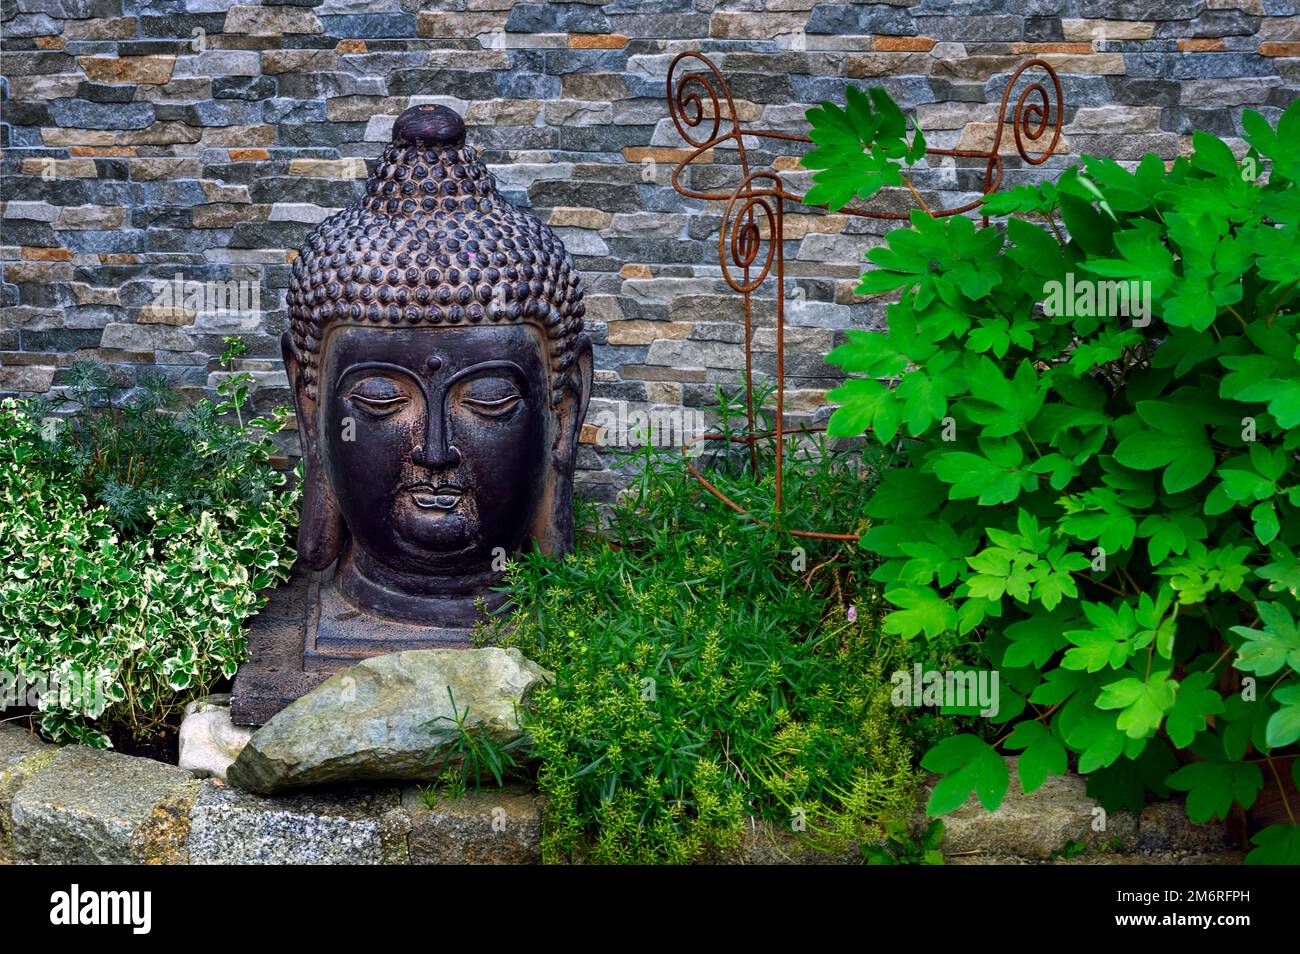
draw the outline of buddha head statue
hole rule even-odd
[[[539,220],[504,201],[474,148],[466,145],[461,116],[443,106],[414,106],[397,118],[389,144],[358,201],[318,225],[292,264],[288,297],[290,327],[282,341],[285,364],[294,393],[303,453],[304,491],[299,539],[299,562],[317,571],[335,564],[334,586],[357,610],[394,621],[437,626],[468,626],[476,615],[474,601],[489,594],[504,556],[535,546],[548,553],[565,552],[572,544],[572,474],[592,380],[591,345],[583,330],[581,282],[560,240]]]

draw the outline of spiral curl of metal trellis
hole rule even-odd
[[[742,297],[744,306],[747,432],[740,436],[705,435],[689,440],[725,440],[749,445],[753,470],[758,475],[757,441],[775,437],[775,509],[779,520],[783,510],[783,444],[787,434],[824,432],[824,427],[784,429],[784,202],[802,203],[803,195],[788,190],[776,171],[750,172],[744,138],[810,143],[809,137],[742,126],[729,85],[718,67],[700,52],[684,51],[673,58],[667,74],[667,100],[673,124],[692,151],[676,165],[670,180],[676,192],[688,198],[727,202],[719,232],[719,260],[726,283]],[[1003,174],[1001,147],[1005,126],[1010,121],[1018,156],[1029,165],[1040,165],[1053,155],[1062,132],[1064,104],[1061,85],[1055,70],[1043,59],[1030,59],[1010,76],[1002,98],[992,145],[988,150],[927,148],[926,155],[986,160],[982,194],[978,199],[949,209],[926,209],[934,218],[970,212],[999,187]],[[775,428],[761,434],[755,431],[752,367],[752,296],[771,276],[776,267],[776,356],[777,370]],[[700,191],[684,185],[682,172],[706,151],[734,141],[742,180],[730,193]],[[687,460],[686,469],[697,481],[732,510],[768,526],[717,488]],[[1022,76],[1031,69],[1042,69],[1053,87],[1052,97],[1040,80],[1023,87],[1009,116],[1008,103]],[[850,206],[838,210],[838,214],[893,220],[907,220],[910,214]],[[855,541],[860,534],[786,529],[796,537]],[[692,135],[704,123],[711,123],[707,137]],[[1044,148],[1036,145],[1051,128],[1053,136]],[[732,265],[742,273],[739,281],[733,276]],[[768,227],[764,240],[760,221]],[[756,274],[750,273],[763,256]],[[677,73],[685,63],[687,72]]]

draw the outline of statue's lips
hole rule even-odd
[[[418,484],[406,488],[415,506],[423,510],[444,511],[454,510],[461,502],[463,492],[461,488],[448,485],[433,486],[428,484]]]

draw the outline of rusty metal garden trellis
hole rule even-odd
[[[803,196],[789,189],[776,169],[751,171],[744,138],[810,143],[807,136],[746,127],[740,121],[729,85],[715,63],[699,52],[685,51],[673,58],[666,77],[669,113],[679,134],[693,151],[675,166],[670,182],[678,193],[689,198],[727,203],[718,234],[719,260],[726,283],[742,297],[744,318],[746,431],[743,435],[702,435],[694,439],[733,441],[748,444],[754,473],[758,476],[757,441],[775,437],[775,509],[778,521],[783,511],[783,447],[787,435],[814,433],[825,427],[786,428],[784,422],[784,327],[785,322],[784,203],[802,203]],[[1011,75],[1002,98],[992,144],[988,150],[926,148],[926,155],[985,160],[982,194],[977,199],[952,208],[926,211],[936,217],[964,214],[978,207],[986,196],[998,190],[1003,174],[1001,147],[1006,123],[1010,121],[1017,153],[1026,164],[1040,165],[1052,155],[1061,137],[1064,105],[1060,81],[1051,65],[1040,59],[1029,59]],[[776,268],[776,377],[774,430],[756,432],[753,394],[752,297]],[[707,150],[734,141],[740,168],[740,182],[732,192],[705,192],[689,188],[681,182],[682,171]],[[759,520],[708,480],[688,459],[685,465],[692,477],[736,513]],[[1053,96],[1039,80],[1026,84],[1008,117],[1008,103],[1022,75],[1031,69],[1041,69],[1052,84]],[[838,213],[868,218],[906,220],[908,213],[847,206]],[[858,533],[787,529],[793,536],[852,541]],[[1035,145],[1050,129],[1052,136],[1040,151]],[[765,242],[759,223],[760,214],[768,232]],[[691,133],[708,129],[702,138]],[[738,281],[732,266],[741,273]]]

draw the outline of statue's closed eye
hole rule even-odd
[[[522,395],[516,385],[507,379],[494,377],[476,378],[469,382],[460,396],[458,403],[468,408],[479,415],[489,417],[503,417],[511,412],[522,399]]]
[[[347,395],[348,400],[358,408],[367,414],[376,417],[385,417],[397,412],[409,403],[409,399],[403,390],[386,377],[369,377],[356,384]]]

